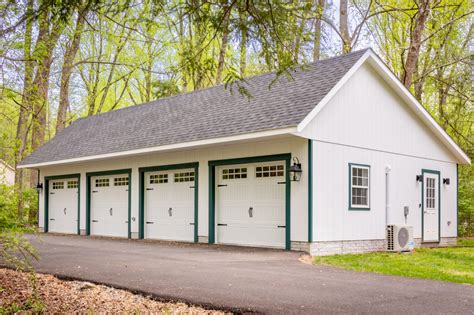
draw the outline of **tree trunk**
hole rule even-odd
[[[239,60],[240,70],[240,76],[244,78],[246,70],[247,50],[248,34],[247,22],[247,18],[245,14],[244,10],[239,8],[239,16],[241,31],[240,52]]]
[[[315,19],[314,22],[314,30],[313,51],[313,62],[317,62],[320,58],[321,44],[322,26],[322,22],[321,20],[323,15],[325,3],[325,0],[317,0],[315,5],[316,9]]]
[[[17,126],[16,137],[17,145],[15,159],[15,182],[18,196],[17,213],[18,219],[23,220],[23,214],[24,204],[22,196],[24,185],[24,170],[17,168],[17,164],[23,159],[27,141],[28,130],[27,125],[31,111],[28,96],[29,91],[31,88],[34,66],[34,64],[31,60],[32,29],[33,25],[32,18],[27,18],[25,27],[24,48],[25,69],[24,76],[24,82],[22,98]],[[32,0],[28,0],[27,9],[27,13],[30,17],[33,11],[34,1]]]
[[[340,0],[340,7],[339,14],[340,22],[339,29],[341,37],[342,43],[342,52],[345,53],[349,53],[351,50],[351,40],[349,32],[348,21],[348,0]]]
[[[229,29],[229,23],[231,12],[230,13],[231,10],[227,5],[223,7],[224,13],[222,24],[222,41],[219,53],[216,80],[216,84],[220,84],[222,81],[222,75],[224,67],[225,60],[225,56],[227,48],[229,37],[230,30]]]
[[[425,23],[429,15],[430,11],[430,0],[418,0],[418,10],[410,38],[410,45],[408,50],[408,54],[404,66],[403,83],[405,87],[410,88],[412,84],[414,75],[416,68],[416,64],[420,53],[420,49],[421,45],[423,32],[425,27]]]
[[[66,122],[67,112],[69,105],[69,84],[72,71],[73,67],[73,63],[80,45],[81,37],[85,19],[85,15],[87,14],[87,10],[79,10],[78,13],[76,25],[76,28],[74,32],[73,37],[70,43],[67,47],[64,55],[64,59],[62,68],[60,90],[60,97],[57,117],[56,128],[56,134],[63,130],[66,126]]]

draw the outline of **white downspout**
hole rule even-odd
[[[390,177],[389,175],[391,171],[391,166],[387,164],[385,167],[385,213],[385,225],[386,227],[389,223],[390,202],[389,193],[390,192],[389,187]]]

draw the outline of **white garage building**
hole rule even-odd
[[[40,226],[44,231],[88,235],[216,243],[307,250],[316,255],[385,249],[386,224],[404,224],[412,226],[416,243],[440,244],[452,241],[457,235],[457,165],[471,163],[466,155],[402,85],[377,56],[369,49],[318,62],[292,72],[293,80],[282,78],[271,84],[276,74],[270,73],[249,78],[243,84],[252,97],[246,98],[237,92],[219,86],[80,119],[21,162],[21,167],[40,169]]]

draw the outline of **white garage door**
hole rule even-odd
[[[145,238],[170,240],[189,241],[194,241],[194,202],[195,178],[194,169],[182,169],[178,170],[153,172],[145,173],[144,211],[145,213]]]
[[[90,214],[91,222],[90,234],[94,235],[120,237],[128,237],[128,190],[129,178],[127,174],[113,175],[91,177],[91,187]]]
[[[78,228],[78,179],[74,178],[67,179],[51,180],[49,181],[48,202],[48,231],[51,232],[77,234]]]
[[[216,235],[218,243],[275,247],[285,248],[285,162],[273,162],[253,164],[244,164],[228,166],[221,166],[216,168]]]

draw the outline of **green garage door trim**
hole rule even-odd
[[[199,162],[193,162],[191,163],[187,163],[168,165],[148,167],[139,168],[139,239],[144,239],[144,179],[144,175],[146,172],[185,169],[193,168],[195,173],[194,182],[195,189],[194,192],[194,242],[197,243],[198,241],[198,203],[199,171]]]
[[[86,173],[86,235],[90,235],[90,200],[91,196],[90,189],[90,181],[91,177],[98,176],[116,175],[123,174],[127,174],[129,178],[128,183],[128,238],[131,239],[131,184],[132,180],[131,175],[131,169],[122,169],[118,170],[102,171],[96,172],[92,172]]]
[[[239,158],[232,159],[214,160],[208,162],[209,168],[209,244],[215,244],[215,167],[217,166],[239,164],[246,164],[262,162],[277,161],[285,161],[286,165],[285,204],[285,227],[286,225],[285,246],[286,250],[291,250],[291,219],[290,215],[291,211],[291,188],[289,172],[288,171],[290,167],[291,154],[283,154],[263,156]]]
[[[308,139],[308,241],[310,244],[313,240],[313,141],[312,139]]]
[[[49,226],[49,181],[52,180],[71,178],[77,178],[78,182],[78,194],[77,198],[78,206],[78,211],[77,234],[80,235],[80,184],[81,186],[80,178],[80,174],[65,174],[67,175],[48,176],[44,178],[45,183],[44,190],[45,195],[44,202],[44,233],[48,232]]]

